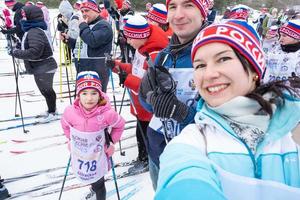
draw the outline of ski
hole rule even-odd
[[[40,97],[43,96],[39,93],[35,94],[35,93],[31,94],[28,94],[28,96],[33,97]],[[57,92],[56,95],[67,94],[69,94],[69,91],[64,91],[62,92]],[[70,91],[73,95],[75,91],[75,90],[72,90]]]
[[[31,126],[46,124],[50,123],[54,121],[60,120],[60,118],[56,119],[55,119],[45,123],[42,123],[37,121],[28,123],[24,123],[24,127]],[[12,129],[16,129],[17,128],[23,127],[23,124],[19,124],[17,125],[11,126],[4,128],[0,128],[0,131],[4,131]]]
[[[45,191],[37,192],[31,194],[30,196],[33,197],[40,197],[50,195],[57,193],[61,191],[61,187],[56,188]],[[90,186],[90,184],[86,184],[78,183],[77,184],[73,184],[68,186],[66,186],[63,188],[63,192],[64,192],[76,189],[85,187]],[[137,184],[138,182],[137,180],[133,180],[129,182],[119,186],[118,188],[120,192],[128,188]],[[113,189],[109,191],[108,191],[106,195],[106,198],[108,198],[115,194],[117,190]]]
[[[60,166],[62,167],[57,167],[46,169],[41,170],[33,172],[32,172],[18,176],[14,177],[6,178],[4,178],[4,184],[16,181],[21,180],[25,178],[28,178],[40,175],[42,174],[51,172],[66,168],[66,166]]]
[[[58,134],[54,135],[46,136],[34,138],[25,140],[17,139],[11,139],[12,142],[17,143],[24,143],[34,141],[42,140],[52,138],[64,136],[64,134]]]
[[[41,190],[47,188],[56,184],[62,183],[62,180],[60,179],[58,180],[57,180],[46,183],[36,186],[24,191],[15,193],[10,195],[12,196],[8,199],[13,199],[30,193],[33,192]],[[74,177],[67,177],[66,180],[70,180],[76,178]]]
[[[0,120],[0,122],[6,122],[15,121],[22,120],[22,118],[20,117],[12,117],[14,118],[4,119]],[[44,117],[40,115],[35,115],[33,116],[25,116],[24,115],[23,120],[34,119]],[[60,115],[62,114],[58,114],[56,115]]]
[[[141,190],[141,186],[137,187],[136,187],[128,192],[126,195],[121,198],[121,200],[127,200],[131,198],[133,196],[138,192]]]
[[[32,122],[28,123],[24,123],[25,128],[26,127],[28,126],[32,126],[46,124],[50,123],[54,121],[60,120],[60,118],[53,120],[46,123]],[[15,125],[3,128],[0,128],[0,132],[2,131],[11,130],[9,129],[14,129],[19,128],[24,126],[21,124],[17,124],[19,125]],[[126,122],[127,123],[135,122],[137,120],[128,120],[130,121]],[[130,126],[132,127],[128,128],[130,127],[125,128],[125,130],[130,129],[135,127]]]
[[[47,145],[31,149],[27,150],[10,150],[9,152],[16,155],[20,155],[21,154],[33,152],[46,149],[49,148],[62,145],[67,144],[67,141],[63,142],[60,142],[54,143]]]
[[[32,96],[28,98],[24,98],[23,101],[28,102],[38,102],[45,101],[45,99],[40,96]],[[67,92],[66,94],[68,95],[60,96],[61,95],[57,94],[57,99],[61,99],[70,98],[69,94]],[[127,103],[130,103],[130,100],[129,99],[125,99],[124,101],[123,99],[123,104],[125,103],[129,104]],[[116,104],[117,103],[121,104],[121,100],[116,100]],[[71,94],[71,98],[75,97],[74,96],[74,94]],[[111,104],[115,102],[113,101],[109,101],[112,103]]]
[[[16,93],[14,92],[9,92],[5,93],[0,93],[0,98],[13,97],[17,96],[16,95]],[[34,94],[34,90],[30,90],[30,91],[19,92],[19,93],[22,97],[22,95],[27,95]]]

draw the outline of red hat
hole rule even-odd
[[[94,11],[99,13],[100,12],[97,4],[94,0],[86,0],[82,2],[80,6],[80,9],[86,8]]]
[[[203,18],[206,19],[208,12],[208,10],[210,3],[209,1],[211,0],[191,0],[191,2],[193,2],[199,9]],[[171,1],[172,0],[166,0],[166,6],[168,10],[168,6]]]
[[[260,39],[257,33],[254,28],[245,21],[241,20],[230,20],[226,22],[219,24],[214,24],[207,27],[202,30],[197,36],[194,41],[191,53],[192,61],[194,60],[195,55],[197,51],[200,47],[210,43],[216,42],[223,43],[228,45],[237,51],[248,60],[248,61],[254,69],[260,79],[265,69],[265,64],[264,53],[261,47]]]
[[[300,20],[298,19],[294,20],[291,20],[286,23],[280,28],[280,32],[285,34],[292,38],[297,39],[295,40],[300,40]]]
[[[142,39],[146,38],[150,36],[150,28],[145,18],[139,15],[135,15],[130,17],[129,18],[124,26],[123,30],[124,34],[127,38],[136,39]]]
[[[232,19],[247,20],[249,16],[249,8],[246,6],[242,5],[238,5],[234,7],[233,7],[230,12],[229,18]]]
[[[14,6],[16,2],[15,0],[5,0],[5,4],[7,7]]]
[[[90,88],[97,90],[101,95],[101,91],[102,87],[101,82],[97,73],[93,71],[83,71],[79,73],[78,72],[76,83],[76,94],[79,95],[82,90]]]
[[[156,22],[160,24],[166,24],[167,22],[167,10],[165,5],[160,3],[157,3],[152,6],[148,12],[147,17],[149,19],[152,21]]]

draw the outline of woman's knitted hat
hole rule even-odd
[[[212,3],[208,2],[212,0],[191,0],[191,2],[193,2],[199,9],[203,18],[206,19],[207,17],[209,6]],[[169,3],[173,0],[166,0],[166,6],[168,10],[168,7]]]
[[[77,96],[79,95],[82,90],[90,88],[97,90],[101,95],[101,91],[102,87],[101,82],[97,73],[93,71],[83,71],[79,73],[78,72],[76,83],[76,92]]]
[[[134,15],[129,18],[124,26],[124,31],[123,29],[124,34],[127,38],[136,39],[142,39],[146,38],[150,36],[150,27],[145,18],[140,15]]]
[[[294,20],[291,20],[286,23],[280,28],[280,32],[285,34],[292,38],[297,39],[295,40],[300,40],[300,20],[298,19]]]
[[[261,79],[263,73],[265,69],[265,60],[263,51],[261,47],[260,39],[257,33],[253,27],[249,25],[246,21],[238,20],[230,20],[220,24],[211,25],[205,28],[199,33],[195,39],[193,44],[191,56],[193,62],[196,53],[199,48],[207,44],[216,42],[219,43],[223,43],[228,45],[237,51],[243,56],[244,56],[254,69],[254,70]]]
[[[149,19],[152,21],[156,22],[160,24],[167,24],[167,10],[165,5],[161,3],[157,3],[153,5],[148,12],[147,17]]]

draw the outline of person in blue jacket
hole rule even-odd
[[[141,105],[147,110],[154,113],[147,130],[148,142],[149,166],[150,176],[155,190],[159,168],[159,157],[168,142],[177,135],[178,135],[183,128],[190,123],[192,123],[196,112],[195,96],[197,95],[193,82],[193,71],[190,54],[193,40],[197,34],[206,24],[206,20],[208,5],[207,1],[195,0],[188,1],[182,0],[166,0],[166,6],[168,11],[167,18],[170,25],[174,33],[167,48],[161,51],[148,71],[143,78],[140,86],[139,95]]]
[[[80,7],[82,14],[83,18],[79,18],[79,27],[80,31],[78,39],[71,38],[67,33],[61,33],[61,39],[73,50],[73,54],[75,58],[75,64],[77,73],[84,71],[93,71],[97,72],[100,78],[102,85],[102,91],[106,93],[107,86],[109,79],[109,69],[105,65],[105,54],[110,54],[112,49],[113,32],[111,25],[107,21],[100,17],[99,13],[100,13],[97,3],[93,0],[86,0],[82,2]]]
[[[191,54],[194,71],[194,81],[201,98],[197,105],[197,113],[195,117],[195,124],[191,124],[185,127],[180,134],[169,143],[160,157],[160,168],[155,200],[177,199],[212,199],[216,200],[255,199],[298,199],[300,194],[300,146],[295,141],[296,130],[300,120],[299,77],[291,77],[284,81],[277,81],[266,84],[260,84],[265,68],[265,60],[259,37],[255,30],[246,21],[236,20],[230,20],[219,24],[211,25],[201,31],[194,41]]]

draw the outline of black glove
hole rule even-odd
[[[118,75],[119,75],[119,85],[122,87],[124,87],[124,83],[127,77],[127,73],[125,71],[121,70],[120,71]]]
[[[125,45],[127,42],[127,40],[125,36],[121,31],[118,36],[118,44],[121,45]]]
[[[105,64],[107,68],[113,69],[115,66],[115,60],[113,59],[112,58],[109,54],[105,53]]]
[[[155,116],[161,118],[167,118],[167,119],[171,118],[175,120],[180,123],[181,122],[185,119],[188,114],[189,108],[189,107],[177,99],[177,98],[174,93],[169,93],[157,94],[149,92],[147,96],[147,102],[151,104],[153,108]]]
[[[160,66],[155,66],[157,67],[150,67],[148,68],[149,74],[149,79],[152,85],[154,85],[154,89],[155,87],[158,94],[163,93],[174,93],[176,89],[176,84],[174,80],[168,70],[164,67]]]

